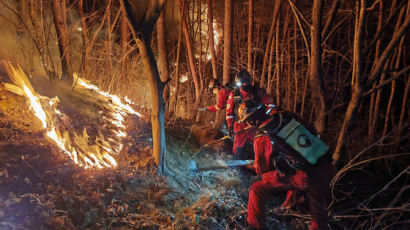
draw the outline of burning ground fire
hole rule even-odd
[[[81,132],[76,132],[70,123],[70,118],[58,109],[59,101],[58,97],[51,98],[39,95],[34,89],[25,73],[20,67],[16,68],[9,64],[5,63],[6,68],[11,79],[14,84],[5,83],[5,88],[12,92],[26,97],[28,103],[32,112],[41,122],[42,126],[46,132],[46,136],[51,139],[54,143],[78,165],[85,168],[95,168],[116,167],[117,163],[114,157],[120,153],[123,148],[123,141],[127,135],[125,128],[124,119],[126,115],[130,114],[142,116],[129,105],[133,103],[129,99],[125,98],[126,103],[122,103],[119,97],[108,93],[101,90],[96,86],[77,76],[76,75],[77,84],[71,93],[94,99],[100,103],[94,103],[94,106],[98,107],[102,121],[95,137],[90,137],[85,127]]]

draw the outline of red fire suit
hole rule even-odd
[[[210,106],[207,107],[208,111],[215,112],[216,112],[220,110],[225,108],[228,97],[231,91],[227,88],[223,87],[222,86],[219,90],[217,98],[217,104]]]
[[[233,153],[237,154],[240,149],[244,147],[246,141],[253,142],[256,133],[255,129],[250,129],[242,131],[250,125],[246,123],[238,123],[235,114],[235,100],[239,100],[243,101],[249,98],[256,97],[257,100],[261,100],[261,102],[265,105],[267,109],[274,107],[273,100],[263,89],[257,88],[250,88],[250,92],[240,89],[239,91],[240,93],[239,98],[235,98],[234,91],[230,93],[227,101],[226,110],[226,118],[229,130],[233,126],[235,133],[239,133],[234,136],[233,149]]]
[[[328,212],[326,202],[325,202],[330,182],[334,174],[334,169],[330,162],[318,162],[313,170],[308,173],[302,170],[296,169],[293,174],[288,175],[276,170],[271,159],[277,154],[274,150],[274,144],[268,135],[258,135],[255,139],[254,144],[255,158],[254,167],[256,172],[261,176],[261,180],[253,183],[249,191],[248,210],[248,215],[247,220],[249,225],[255,228],[265,228],[265,205],[267,200],[273,191],[281,190],[285,191],[289,190],[305,192],[309,205],[312,221],[310,230],[321,229],[319,230],[329,229],[328,224]]]

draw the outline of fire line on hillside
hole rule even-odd
[[[123,148],[122,142],[127,136],[125,129],[124,118],[128,115],[135,115],[142,116],[131,107],[132,102],[127,98],[123,99],[127,102],[123,103],[119,97],[108,93],[101,90],[96,86],[81,78],[76,73],[77,84],[71,93],[77,95],[84,96],[94,101],[93,106],[97,107],[99,111],[99,123],[104,124],[99,127],[95,136],[91,137],[85,127],[80,131],[76,131],[70,123],[72,118],[63,113],[57,108],[60,102],[58,97],[51,98],[43,96],[36,92],[27,76],[20,67],[16,68],[12,64],[4,63],[13,84],[4,83],[6,89],[22,96],[26,98],[32,112],[40,121],[46,133],[46,135],[53,143],[73,160],[78,165],[84,168],[106,168],[117,166],[117,162],[114,157],[119,154]]]

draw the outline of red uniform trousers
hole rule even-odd
[[[282,191],[291,190],[305,191],[309,203],[312,220],[311,230],[316,229],[328,229],[328,217],[326,199],[328,191],[328,187],[334,173],[333,166],[329,163],[324,163],[319,165],[312,174],[307,175],[304,171],[296,170],[295,174],[288,176],[281,174],[278,170],[273,170],[272,164],[268,157],[273,151],[273,146],[267,136],[262,136],[255,139],[254,147],[255,153],[255,169],[259,175],[262,175],[262,180],[253,183],[249,191],[248,210],[248,216],[247,220],[250,226],[257,228],[265,228],[265,205],[270,196],[273,191],[284,190]],[[271,169],[271,171],[266,170]]]
[[[250,154],[245,152],[245,145],[246,141],[253,143],[256,134],[256,130],[252,128],[245,130],[249,125],[245,123],[241,123],[235,122],[234,125],[234,132],[237,133],[234,137],[233,146],[233,152],[236,156],[238,154],[242,155],[237,157],[242,158],[246,158],[246,156],[241,156],[244,155]]]

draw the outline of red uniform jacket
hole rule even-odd
[[[244,146],[247,140],[253,142],[256,132],[253,128],[246,131],[240,132],[250,125],[246,123],[239,123],[235,121],[239,119],[235,117],[235,110],[238,108],[235,108],[235,104],[234,91],[232,91],[229,95],[227,102],[226,109],[226,117],[228,128],[234,127],[234,132],[239,134],[235,135],[233,146],[233,151],[235,155],[237,152],[237,148],[240,148]],[[241,95],[241,101],[245,100],[249,98],[255,97],[263,103],[266,107],[268,109],[276,107],[273,103],[273,99],[267,94],[265,90],[258,88],[252,88],[249,92],[243,90],[239,90]],[[254,92],[256,95],[252,95],[252,92]]]
[[[258,89],[254,91],[256,91],[257,95],[253,95],[249,92],[241,90],[239,90],[242,98],[242,101],[252,97],[255,96],[259,98],[266,107],[268,109],[273,108],[271,107],[276,107],[273,103],[273,99],[262,89]],[[234,91],[230,92],[230,93],[228,98],[226,108],[227,106],[226,113],[226,118],[228,125],[228,127],[232,127],[234,125],[235,119],[235,106]]]
[[[220,110],[225,108],[227,101],[228,97],[231,92],[229,89],[223,87],[219,89],[217,100],[217,104],[207,107],[208,110],[212,112],[216,112]]]

